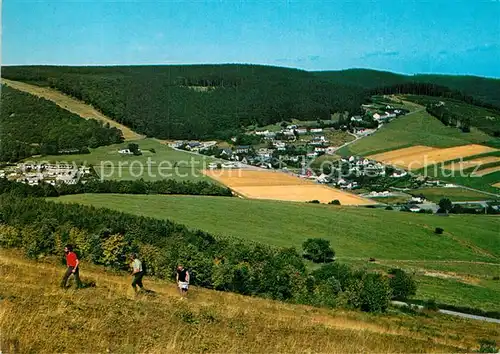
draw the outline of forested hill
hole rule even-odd
[[[456,90],[477,100],[500,107],[500,79],[486,78],[474,76],[432,75],[428,74],[408,75],[397,74],[389,72],[366,69],[350,69],[348,70],[314,72],[318,77],[325,80],[329,80],[338,84],[353,85],[370,90],[378,88],[393,86],[412,83],[427,83],[436,85],[446,87],[452,90]]]
[[[94,106],[113,119],[130,127],[140,133],[164,139],[218,138],[225,139],[236,133],[241,127],[251,124],[265,125],[291,119],[307,120],[330,119],[331,113],[348,111],[352,114],[360,113],[360,105],[367,99],[364,88],[338,84],[318,77],[314,73],[293,69],[254,65],[181,65],[175,66],[126,66],[104,67],[62,67],[48,66],[4,67],[1,75],[8,79],[23,81],[41,85],[48,85]]]
[[[14,161],[37,154],[54,154],[72,152],[83,152],[89,147],[95,147],[122,142],[122,134],[120,130],[106,126],[96,120],[86,120],[61,108],[55,104],[42,98],[18,91],[2,84],[1,91],[0,134],[0,161]]]

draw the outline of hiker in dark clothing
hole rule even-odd
[[[185,298],[187,295],[188,290],[189,286],[189,278],[190,276],[188,271],[181,265],[180,264],[177,268],[177,274],[176,279],[178,284],[179,292],[181,296],[181,298]]]
[[[70,277],[73,273],[77,287],[77,288],[81,288],[82,286],[79,275],[79,261],[76,254],[75,252],[74,254],[72,245],[67,245],[64,250],[66,255],[66,259],[67,269],[65,273],[60,286],[63,288],[67,288],[67,282]]]
[[[131,255],[132,265],[132,271],[133,279],[132,284],[131,284],[134,289],[134,290],[137,294],[137,286],[142,290],[144,289],[142,281],[144,274],[142,262],[139,260],[137,254],[135,254],[135,253]]]

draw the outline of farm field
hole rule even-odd
[[[111,195],[88,194],[84,195],[70,195],[53,199],[58,202],[83,204],[109,208],[133,214],[171,220],[223,237],[236,237],[282,247],[295,247],[300,250],[303,241],[311,237],[320,237],[330,240],[338,261],[366,267],[371,256],[379,262],[420,262],[419,267],[433,272],[436,264],[446,263],[449,267],[445,271],[460,273],[467,269],[486,281],[479,283],[491,290],[499,284],[487,282],[485,278],[494,276],[500,264],[500,218],[492,216],[464,215],[452,215],[446,218],[429,215],[407,213],[377,209],[345,207],[300,203],[286,203],[277,201],[247,200],[236,198],[177,196]],[[478,286],[463,294],[463,303],[482,308],[476,292],[484,293],[483,289]],[[445,231],[444,236],[435,236],[434,227],[442,227]],[[433,283],[429,282],[422,291],[433,293]],[[500,292],[488,303],[500,303]],[[483,309],[493,310],[494,306]],[[455,294],[456,299],[461,295]]]
[[[381,162],[410,170],[417,170],[435,164],[457,159],[458,158],[490,153],[498,151],[499,150],[486,146],[474,144],[466,145],[442,149],[423,146],[419,146],[400,149],[381,154],[369,155],[369,158]]]
[[[498,189],[492,186],[492,185],[500,182],[500,171],[494,172],[481,176],[472,176],[469,174],[463,174],[459,173],[451,174],[449,170],[442,169],[437,166],[433,166],[414,172],[423,174],[431,178],[436,178],[443,181],[476,189],[493,194],[497,197],[499,196]]]
[[[492,185],[493,187],[500,188],[500,182],[498,183],[496,183]]]
[[[449,188],[432,187],[428,188],[423,188],[412,190],[412,193],[416,195],[424,195],[426,199],[437,203],[443,198],[447,198],[454,202],[467,201],[478,201],[496,199],[492,195],[479,192],[463,188]]]
[[[474,176],[483,176],[494,173],[500,171],[500,166],[493,166],[495,167],[491,167],[479,170],[473,173]]]
[[[464,161],[452,162],[443,166],[443,168],[451,170],[463,170],[491,163],[500,162],[500,157],[496,156],[488,156],[486,157],[485,157],[474,159]]]
[[[331,188],[281,172],[238,169],[234,170],[205,170],[204,174],[227,186],[240,195],[246,198],[255,199],[270,199],[275,200],[303,202],[314,200],[318,200],[324,204],[336,199],[343,205],[369,205],[375,203],[371,201],[353,194]]]
[[[82,263],[82,280],[96,282],[96,286],[79,291],[58,289],[58,281],[64,269],[54,258],[39,262],[23,259],[14,251],[0,250],[0,270],[4,275],[0,291],[3,300],[0,326],[3,350],[10,352],[15,347],[21,352],[54,353],[72,348],[75,352],[152,352],[156,353],[179,352],[214,352],[237,353],[288,352],[317,351],[319,341],[323,351],[333,352],[470,352],[479,348],[478,339],[485,338],[499,341],[500,333],[496,324],[463,319],[430,313],[424,316],[409,316],[392,309],[387,314],[377,315],[336,309],[332,310],[297,305],[193,287],[187,305],[179,300],[174,284],[146,277],[144,283],[151,293],[134,298],[129,284],[130,278],[122,273],[112,273],[101,267],[86,263]],[[68,331],[68,317],[72,315],[73,319]],[[58,311],[46,311],[56,307]],[[178,340],[187,336],[190,340]]]
[[[55,103],[59,106],[86,119],[93,118],[109,124],[111,127],[115,127],[121,130],[125,140],[136,140],[144,138],[144,136],[136,133],[129,128],[109,118],[89,105],[74,98],[68,96],[52,88],[33,85],[22,82],[14,81],[2,78],[2,83],[18,90],[26,92],[39,97],[42,97]]]
[[[423,107],[418,110],[398,118],[384,126],[372,135],[359,140],[339,150],[338,153],[342,155],[360,155],[364,156],[377,154],[383,151],[388,151],[410,146],[425,146],[441,148],[451,147],[470,144],[481,144],[490,141],[491,137],[485,133],[473,128],[470,133],[463,133],[459,130],[455,128],[445,126],[437,119],[428,114]]]
[[[90,154],[45,156],[27,159],[26,161],[35,162],[40,162],[45,161],[49,162],[70,163],[92,165],[99,176],[104,179],[132,180],[142,178],[145,180],[155,180],[169,178],[180,180],[189,179],[187,180],[208,179],[201,171],[211,162],[215,160],[212,158],[175,150],[155,139],[148,139],[150,138],[131,142],[138,144],[142,152],[141,156],[125,155],[119,154],[119,150],[125,148],[129,142],[92,149]],[[154,154],[151,149],[155,150]]]

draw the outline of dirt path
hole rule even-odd
[[[41,87],[21,82],[9,80],[2,78],[2,83],[12,88],[49,100],[53,102],[62,108],[80,116],[85,119],[92,118],[107,123],[112,127],[115,127],[121,130],[125,140],[136,140],[143,139],[144,136],[133,131],[129,128],[109,118],[91,106],[83,102],[66,95],[54,89],[46,87]]]

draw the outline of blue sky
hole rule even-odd
[[[111,1],[32,1],[4,0],[2,11],[2,63],[7,64],[66,64],[70,65],[125,64],[252,63],[295,67],[310,70],[333,70],[357,67],[381,69],[405,73],[434,73],[467,74],[495,77],[500,77],[500,0],[440,1],[313,1]]]

